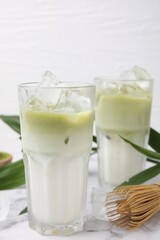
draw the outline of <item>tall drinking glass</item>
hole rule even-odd
[[[27,191],[29,220],[29,226],[44,235],[69,235],[83,229],[86,199],[88,168],[88,162],[91,149],[92,137],[93,113],[94,86],[87,84],[65,83],[50,87],[39,86],[38,83],[26,83],[19,86],[19,93],[20,115],[22,141]]]
[[[143,147],[146,147],[149,135],[150,119],[152,96],[152,80],[120,80],[101,78],[95,80],[96,88],[96,107],[95,109],[97,133],[99,149],[98,153],[99,159],[99,181],[101,186],[108,186],[106,185],[116,186],[144,169],[146,160],[145,156],[138,152],[130,145],[124,141],[121,137],[123,137]]]

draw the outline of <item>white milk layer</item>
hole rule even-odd
[[[128,132],[126,136],[126,132],[116,132],[112,133],[109,131],[104,132],[98,129],[97,130],[98,138],[100,147],[99,152],[99,156],[101,160],[99,162],[99,179],[101,186],[105,186],[106,183],[110,183],[112,185],[116,186],[120,184],[139,172],[145,167],[145,163],[146,157],[137,151],[131,146],[119,137],[119,135],[128,138],[130,141],[135,142],[139,145],[145,146],[148,139],[149,132],[148,129]]]

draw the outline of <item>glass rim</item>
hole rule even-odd
[[[154,80],[153,78],[143,79],[136,79],[138,80],[134,79],[125,79],[127,78],[118,79],[118,77],[112,76],[98,76],[100,77],[95,77],[94,80],[94,82],[104,81],[109,82],[144,82],[142,81],[147,82],[153,82]]]
[[[91,83],[83,82],[61,82],[60,84],[53,86],[39,86],[40,82],[24,82],[26,83],[22,83],[18,85],[18,89],[29,88],[27,89],[35,88],[46,89],[44,90],[51,89],[62,88],[66,89],[71,88],[76,89],[91,88],[95,88],[95,85]]]

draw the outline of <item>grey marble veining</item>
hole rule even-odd
[[[0,231],[6,230],[15,226],[13,225],[17,225],[16,224],[24,222],[28,220],[27,214],[23,214],[25,215],[15,217],[7,218],[6,221],[0,223]]]
[[[27,214],[21,215],[18,214],[24,209],[27,204],[26,199],[26,189],[24,188],[20,188],[22,189],[9,190],[7,191],[7,195],[9,206],[9,210],[8,215],[7,215],[5,220],[0,222],[0,231],[13,227],[15,225],[20,222],[27,221]]]

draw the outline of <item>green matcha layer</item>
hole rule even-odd
[[[75,113],[65,113],[49,112],[35,111],[28,109],[26,109],[23,114],[23,120],[25,127],[27,127],[29,131],[34,132],[44,133],[53,134],[64,134],[69,131],[71,130],[71,131],[75,129],[82,129],[87,127],[92,124],[93,118],[93,113],[94,112],[90,111]]]
[[[131,95],[116,94],[112,94],[100,95],[99,93],[98,103],[97,101],[96,110],[96,116],[97,126],[102,129],[107,130],[128,131],[143,129],[145,129],[149,127],[150,118],[151,102],[151,97],[147,96],[141,96],[143,97]]]

